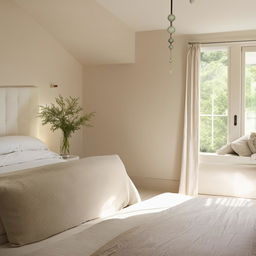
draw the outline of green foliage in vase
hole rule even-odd
[[[63,140],[61,146],[61,153],[65,154],[69,153],[69,139],[74,132],[78,130],[83,126],[92,126],[88,123],[95,114],[94,112],[83,114],[82,113],[83,110],[81,106],[80,107],[78,102],[79,98],[69,97],[65,98],[60,95],[55,99],[56,103],[54,104],[44,106],[40,106],[40,111],[38,115],[42,120],[42,125],[50,124],[51,126],[50,128],[53,132],[60,128],[63,134]]]

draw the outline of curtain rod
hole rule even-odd
[[[251,42],[255,42],[256,44],[256,39],[252,39],[254,40],[236,40],[226,41],[222,41],[206,42],[191,42],[187,43],[192,45],[193,44],[217,44],[232,43],[236,43]]]

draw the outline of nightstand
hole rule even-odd
[[[78,159],[80,159],[79,156],[73,155],[68,155],[66,156],[62,156],[62,159],[66,161],[80,160]]]

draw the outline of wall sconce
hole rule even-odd
[[[51,83],[50,86],[50,88],[57,88],[58,86],[59,85],[55,83]]]

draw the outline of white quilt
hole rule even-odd
[[[7,245],[0,246],[0,256],[27,256],[29,255],[38,256],[89,256],[98,249],[115,237],[129,229],[137,226],[151,219],[154,214],[165,210],[170,207],[180,204],[190,199],[190,197],[176,194],[165,193],[148,200],[128,207],[109,217],[88,222],[84,224],[43,241],[17,248],[11,248]]]
[[[244,199],[216,199],[196,198],[175,208],[172,208],[158,214],[151,220],[141,225],[131,229],[114,239],[91,256],[166,256],[251,256],[256,255],[256,202]]]
[[[40,243],[25,247],[13,249],[0,250],[0,255],[11,256],[81,256],[88,256],[93,254],[100,247],[105,246],[93,255],[102,256],[108,255],[115,256],[145,256],[244,256],[251,256],[256,255],[256,202],[253,200],[229,198],[191,198],[175,194],[164,194],[146,202],[147,208],[145,202],[130,207],[113,216],[107,220],[103,221],[84,230],[80,229],[76,234],[70,234],[56,241],[56,237],[49,240],[42,245]],[[165,210],[168,205],[169,209]]]

